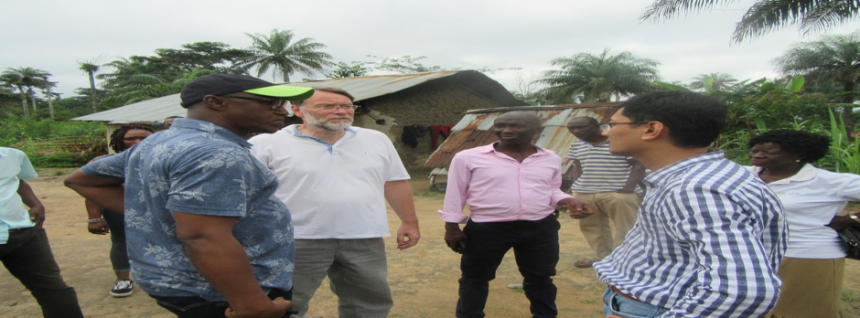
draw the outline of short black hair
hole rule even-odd
[[[593,117],[587,116],[581,116],[579,117],[572,118],[567,122],[568,126],[572,121],[576,120],[580,120],[580,119],[585,121],[591,126],[599,126],[599,123],[597,119]]]
[[[810,163],[815,162],[826,156],[829,150],[831,141],[829,137],[823,135],[797,130],[791,130],[781,129],[766,132],[752,138],[748,142],[748,146],[751,148],[756,145],[768,143],[778,144],[781,150],[799,156],[802,163]]]
[[[629,118],[634,122],[641,123],[652,121],[657,121],[669,128],[669,139],[675,146],[683,148],[694,148],[707,147],[718,137],[726,122],[727,108],[723,102],[716,98],[706,95],[692,92],[680,91],[659,91],[639,94],[622,103],[622,115]]]
[[[148,127],[136,124],[131,124],[127,125],[124,125],[117,129],[112,132],[110,136],[109,145],[116,153],[120,153],[126,149],[122,141],[126,133],[131,130],[144,130],[153,133],[155,132],[152,129]]]

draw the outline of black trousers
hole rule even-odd
[[[156,300],[157,304],[168,310],[174,314],[179,318],[220,318],[225,317],[225,312],[229,305],[227,302],[212,302],[200,297],[166,297],[149,295]],[[292,300],[292,290],[288,291],[273,289],[267,296],[271,299],[282,297],[286,300]],[[294,312],[289,310],[283,317],[290,317]]]
[[[461,259],[461,268],[462,276],[459,281],[459,299],[456,312],[457,318],[477,318],[485,316],[483,310],[487,301],[489,281],[495,278],[495,273],[507,251],[513,248],[519,270],[523,277],[523,289],[531,304],[530,309],[533,316],[543,318],[556,317],[558,312],[555,303],[557,290],[551,279],[556,273],[555,268],[559,259],[559,247],[558,232],[560,224],[552,214],[546,219],[532,222],[528,221],[477,223],[469,221],[464,229],[468,239],[466,247]]]
[[[12,229],[6,244],[0,245],[0,259],[9,272],[14,276],[29,290],[40,306],[44,317],[79,317],[83,317],[74,289],[66,284],[60,274],[60,270],[53,256],[45,230],[40,228]]]
[[[102,214],[108,225],[110,230],[110,236],[112,244],[110,252],[110,258],[114,272],[121,273],[130,271],[130,266],[126,242],[124,216],[123,214],[107,209],[103,209]]]

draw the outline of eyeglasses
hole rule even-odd
[[[271,108],[271,110],[276,110],[286,105],[287,100],[283,99],[271,99],[251,97],[241,96],[236,96],[227,95],[219,97],[228,98],[248,100],[258,101]]]
[[[644,124],[641,122],[618,122],[614,123],[603,123],[599,125],[600,130],[603,131],[607,131],[611,129],[616,125],[622,124],[637,125]]]
[[[326,104],[322,105],[315,105],[310,107],[318,110],[331,111],[343,109],[344,110],[353,110],[353,111],[359,108],[361,106],[357,105],[331,105]]]

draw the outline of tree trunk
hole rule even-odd
[[[91,91],[90,92],[90,96],[94,113],[98,112],[98,103],[96,95],[96,89],[94,81],[94,72],[88,72],[90,84]]]
[[[854,125],[853,116],[853,103],[855,99],[854,90],[855,86],[855,82],[845,82],[843,85],[843,90],[848,93],[843,97],[842,115],[845,128],[847,135],[850,137],[853,130]]]
[[[53,120],[55,118],[54,109],[52,103],[53,98],[50,87],[49,86],[45,88],[46,90],[46,94],[48,101],[48,106],[50,118]]]
[[[34,93],[32,87],[28,87],[28,95],[29,95],[32,106],[33,112],[34,110],[34,115],[36,115],[37,108]]]
[[[22,86],[17,86],[19,92],[21,97],[22,106],[23,114],[24,116],[28,117],[30,116],[29,112],[26,98],[26,94]]]

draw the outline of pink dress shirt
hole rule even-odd
[[[505,154],[496,151],[492,144],[461,151],[455,155],[448,170],[447,186],[443,209],[439,211],[442,220],[451,223],[465,223],[470,217],[475,222],[533,221],[543,219],[553,212],[558,201],[571,197],[559,189],[561,182],[561,158],[553,152],[536,146],[537,152],[520,162]],[[463,214],[463,208],[467,203],[471,212],[469,217]]]

